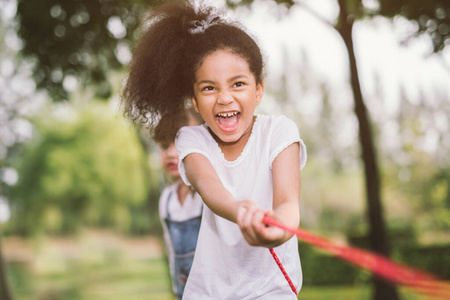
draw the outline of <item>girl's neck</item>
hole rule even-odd
[[[244,149],[251,135],[256,118],[256,116],[254,116],[252,126],[250,126],[248,130],[242,135],[240,139],[234,142],[226,143],[221,140],[209,129],[210,134],[211,134],[219,146],[223,154],[225,159],[229,161],[233,161],[235,160],[240,156]]]
[[[188,195],[191,190],[189,186],[185,185],[183,181],[180,180],[177,186],[177,190],[176,188],[179,203],[182,205],[183,205]]]

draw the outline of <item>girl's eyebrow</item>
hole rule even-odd
[[[215,82],[211,80],[202,80],[198,82],[197,85],[198,86],[202,84],[214,84]]]
[[[240,74],[235,76],[234,76],[227,80],[228,82],[232,82],[242,78],[246,79],[248,76],[244,74]],[[203,84],[215,84],[215,81],[206,79],[204,80],[202,80],[197,83],[197,86],[199,86]]]
[[[229,79],[230,80],[227,80],[231,82],[242,78],[246,78],[244,79],[248,78],[248,76],[244,74],[241,74],[234,76]]]

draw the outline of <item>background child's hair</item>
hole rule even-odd
[[[203,123],[203,120],[199,113],[196,112],[192,106],[188,108],[183,110],[178,111],[175,115],[164,114],[158,122],[158,126],[154,130],[153,138],[161,147],[166,148],[170,146],[175,141],[176,135],[179,129],[184,126],[195,125],[199,125]]]
[[[239,24],[228,22],[221,17],[219,21],[201,32],[193,33],[201,22],[205,23],[215,17],[216,12],[213,7],[201,6],[196,9],[191,1],[167,3],[150,12],[142,25],[143,30],[133,54],[129,67],[129,73],[122,94],[122,100],[126,115],[134,121],[147,125],[153,137],[160,119],[172,117],[176,118],[186,107],[187,100],[193,97],[193,87],[196,72],[207,55],[219,50],[226,49],[243,58],[248,63],[257,83],[262,81],[264,64],[261,51],[253,38],[249,36]],[[168,135],[174,135],[172,126],[161,126],[160,131],[166,131]]]

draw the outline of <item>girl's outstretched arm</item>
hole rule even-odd
[[[280,221],[292,228],[298,228],[300,220],[299,204],[300,184],[300,172],[299,143],[294,143],[282,151],[275,159],[272,165],[273,179],[273,211],[259,210],[254,201],[248,200],[237,201],[233,196],[223,185],[209,160],[201,154],[193,153],[185,157],[184,161],[187,178],[191,184],[201,196],[205,204],[217,215],[238,224],[245,238],[249,244],[254,246],[275,247],[282,244],[291,238],[293,234],[288,233],[283,230],[273,226],[268,226],[262,221],[265,215]]]
[[[235,223],[237,222],[237,215],[238,207],[242,205],[242,201],[237,201],[229,191],[225,188],[209,160],[201,154],[195,153],[187,155],[184,159],[184,163],[187,177],[189,181],[194,188],[200,195],[205,203],[213,213]]]
[[[274,201],[273,205],[274,217],[290,228],[298,228],[300,221],[300,217],[299,202],[301,182],[300,159],[300,148],[299,143],[294,143],[281,152],[274,161],[272,165],[273,177],[273,185]],[[283,242],[287,241],[293,234],[287,234]]]
[[[273,211],[267,211],[258,210],[251,206],[247,210],[240,208],[238,218],[238,223],[248,243],[255,246],[275,247],[282,244],[291,238],[293,234],[272,226],[268,226],[264,224],[263,219],[265,215],[275,219],[283,223],[290,228],[298,228],[300,221],[299,203],[300,187],[300,164],[299,143],[294,143],[282,151],[275,159],[272,164],[273,182]]]

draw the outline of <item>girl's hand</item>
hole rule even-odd
[[[242,200],[238,205],[237,223],[241,230],[246,241],[253,246],[261,246],[269,248],[275,247],[283,243],[285,236],[285,232],[279,228],[265,224],[263,220],[265,216],[271,218],[275,218],[273,212],[269,210],[260,210],[252,200]]]

